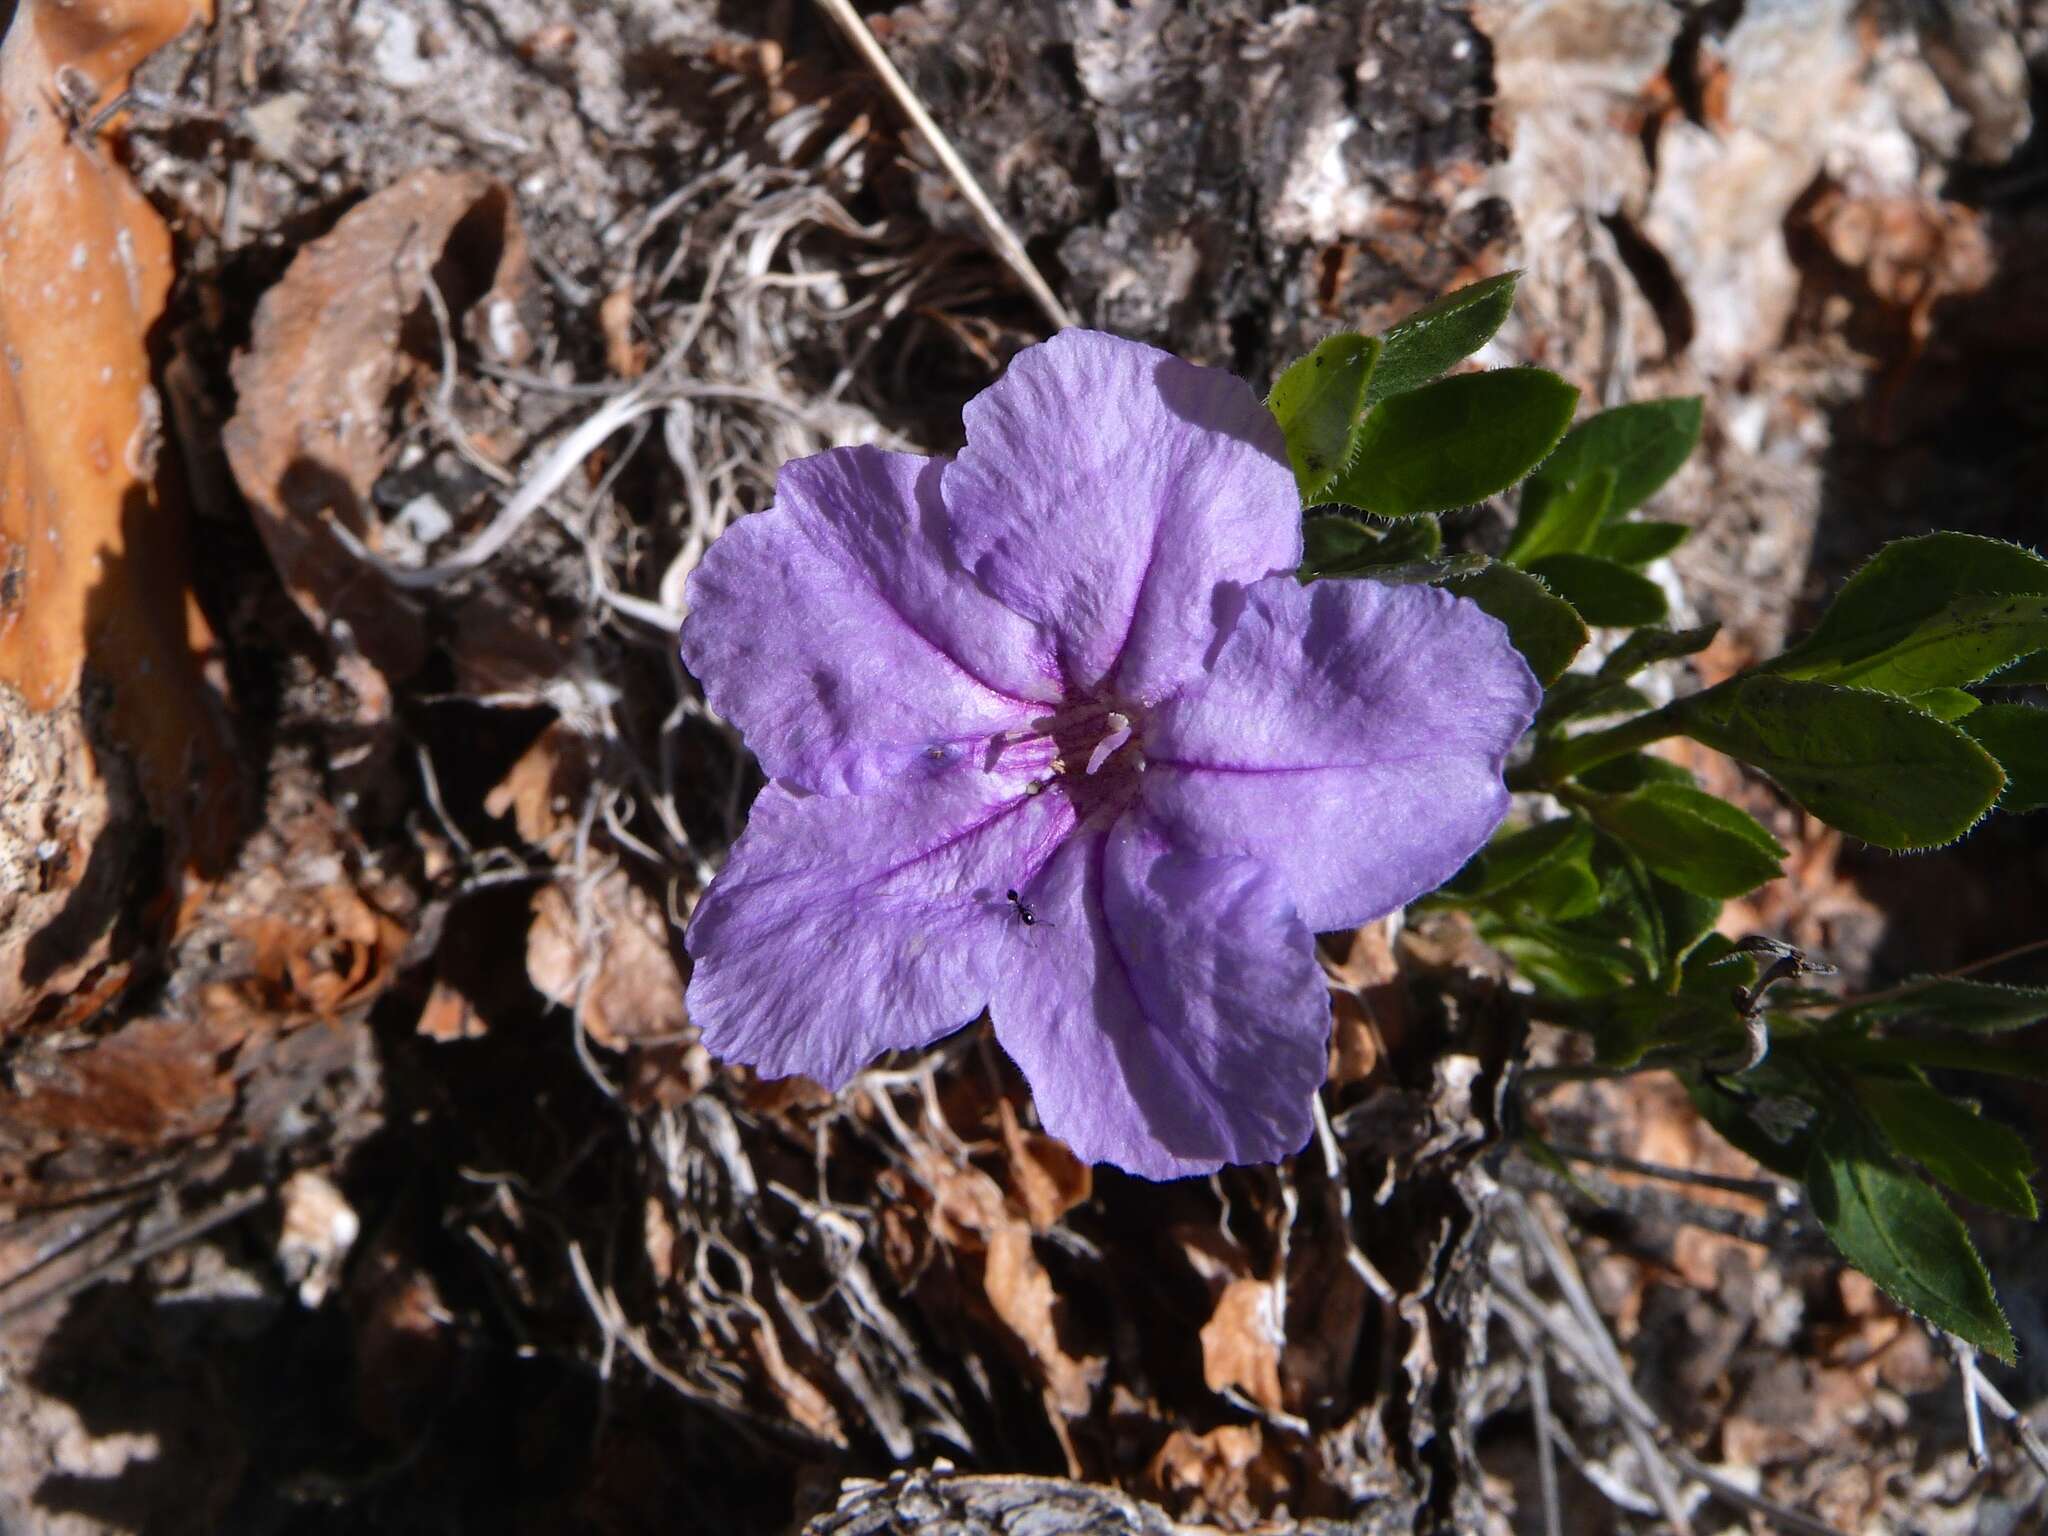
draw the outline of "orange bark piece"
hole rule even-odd
[[[89,7],[25,0],[0,50],[0,409],[0,677],[40,712],[74,701],[87,674],[110,688],[112,735],[135,758],[149,807],[209,873],[232,833],[232,775],[224,724],[199,668],[213,641],[187,578],[186,528],[173,476],[161,472],[161,412],[147,336],[162,313],[174,270],[169,231],[110,154],[111,143],[76,130],[60,99],[112,101],[147,55],[211,12],[209,0],[103,0]]]

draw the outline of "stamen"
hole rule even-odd
[[[1110,730],[1095,746],[1086,765],[1086,774],[1093,777],[1107,760],[1132,737],[1133,730],[1132,723],[1126,714],[1111,710],[1105,720]]]

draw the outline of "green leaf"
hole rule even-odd
[[[1898,1020],[1922,1020],[1981,1033],[1997,1033],[2026,1027],[2048,1018],[2048,987],[2010,985],[1964,979],[1918,978],[1867,1000],[1845,1006],[1830,1017],[1833,1025],[1877,1023]]]
[[[1341,473],[1319,493],[1318,500],[1343,503],[1386,516],[1408,516],[1471,505],[1517,482],[1552,449],[1570,419],[1577,391],[1554,374],[1531,368],[1507,368],[1454,376],[1384,400],[1370,410],[1352,438],[1352,456]]]
[[[1382,352],[1380,340],[1349,332],[1329,338],[1289,366],[1274,385],[1266,403],[1280,424],[1304,504],[1312,504],[1350,456],[1353,433],[1363,413],[1367,386]]]
[[[1986,1119],[1963,1104],[1949,1099],[1920,1077],[1857,1077],[1855,1096],[1896,1152],[1922,1165],[1930,1175],[1956,1193],[1983,1206],[2033,1220],[2039,1211],[2029,1178],[2036,1165],[2026,1143],[2008,1127]]]
[[[1668,606],[1664,593],[1653,581],[1626,567],[1588,554],[1555,554],[1530,562],[1528,569],[1574,606],[1587,623],[1606,626],[1636,626],[1657,623],[1667,616]]]
[[[1592,844],[1591,828],[1581,818],[1565,815],[1495,839],[1483,848],[1441,888],[1443,894],[1465,900],[1482,900],[1504,892],[1555,861],[1588,855]]]
[[[1942,687],[1909,696],[1909,701],[1915,706],[1941,720],[1955,722],[1979,709],[1982,703],[1972,694],[1959,688]]]
[[[1910,1067],[2011,1077],[2037,1082],[2048,1082],[2048,1062],[2035,1053],[1973,1039],[1941,1039],[1926,1037],[1876,1037],[1839,1035],[1818,1037],[1809,1042],[1812,1051],[1832,1061],[1853,1066]]]
[[[1649,753],[1631,753],[1595,765],[1581,772],[1576,781],[1586,788],[1599,793],[1627,793],[1653,781],[1693,785],[1695,780],[1689,771],[1668,759]]]
[[[2009,813],[2027,813],[2048,807],[2048,710],[2017,704],[1991,703],[1970,713],[1961,728],[1996,758],[2007,778],[1998,808]]]
[[[1781,875],[1785,851],[1764,827],[1740,809],[1698,789],[1673,783],[1658,783],[1624,796],[1595,798],[1589,808],[1597,824],[1631,848],[1650,871],[1682,889],[1708,898],[1734,899]]]
[[[1684,991],[1726,994],[1737,988],[1746,988],[1754,984],[1760,971],[1754,955],[1736,950],[1735,942],[1719,934],[1713,934],[1700,943],[1686,961],[1681,987]]]
[[[1534,723],[1536,731],[1544,732],[1568,720],[1642,711],[1653,707],[1649,699],[1630,684],[1606,681],[1594,674],[1566,673],[1549,689]]]
[[[1593,910],[1571,923],[1574,933],[1601,939],[1619,948],[1622,961],[1644,982],[1656,981],[1667,969],[1667,954],[1661,908],[1655,894],[1653,879],[1644,864],[1624,844],[1605,832],[1595,836],[1591,864],[1601,890]]]
[[[1614,992],[1638,979],[1625,954],[1603,939],[1576,934],[1560,926],[1525,920],[1503,920],[1481,915],[1475,923],[1482,938],[1501,951],[1530,982],[1547,994],[1572,999],[1591,998]]]
[[[1598,675],[1605,680],[1616,681],[1631,677],[1646,667],[1667,660],[1698,653],[1710,645],[1721,629],[1717,622],[1677,631],[1659,627],[1644,627],[1627,637],[1601,665]]]
[[[1932,1188],[1900,1167],[1878,1139],[1851,1116],[1835,1116],[1816,1137],[1806,1174],[1807,1189],[1817,1218],[1844,1256],[1897,1302],[1942,1329],[2010,1363],[2014,1358],[2013,1337],[1964,1226]]]
[[[1551,593],[1539,579],[1505,564],[1493,562],[1478,570],[1443,582],[1445,589],[1470,600],[1505,625],[1511,641],[1527,661],[1539,682],[1547,686],[1559,677],[1588,639],[1588,629],[1572,606]]]
[[[1609,523],[1598,531],[1587,552],[1632,567],[1641,567],[1669,554],[1685,541],[1693,530],[1687,525],[1663,521],[1632,520]]]
[[[1602,411],[1576,426],[1531,478],[1523,497],[1547,499],[1597,469],[1607,468],[1615,471],[1618,482],[1607,515],[1614,521],[1641,504],[1675,473],[1698,442],[1702,418],[1701,400],[1696,396],[1643,402]]]
[[[1367,405],[1426,384],[1484,345],[1498,330],[1512,309],[1519,271],[1510,271],[1457,290],[1416,311],[1384,334],[1380,364],[1368,387]]]
[[[1590,546],[1611,504],[1617,477],[1612,469],[1600,468],[1542,501],[1534,515],[1522,518],[1502,559],[1523,566],[1546,555],[1583,552]]]
[[[2048,650],[2026,658],[1982,680],[1986,686],[2032,686],[2048,684]]]
[[[1682,730],[1704,744],[1747,763],[1768,775],[1793,799],[1827,823],[1877,846],[1900,851],[1939,845],[1960,837],[1991,807],[2004,781],[1993,758],[1955,726],[1941,722],[1900,700],[1877,693],[1768,676],[1740,677],[1682,702],[1673,710]]]
[[[1441,549],[1441,528],[1434,518],[1418,517],[1376,528],[1344,515],[1310,516],[1304,523],[1304,560],[1297,575],[1305,582],[1316,579],[1380,575],[1387,567],[1408,565],[1433,558]]]
[[[1939,533],[1890,543],[1849,579],[1810,636],[1769,664],[1767,670],[1789,677],[1851,685],[1907,695],[1972,683],[2048,645],[2048,561],[2017,545],[1961,533]]]
[[[1741,1019],[1729,1001],[1637,987],[1601,998],[1591,1013],[1596,1064],[1614,1071],[1638,1067],[1651,1052],[1672,1053],[1688,1058],[1724,1054],[1742,1035]]]
[[[1695,1106],[1704,1118],[1725,1140],[1769,1170],[1789,1178],[1802,1179],[1812,1154],[1815,1113],[1795,1089],[1800,1085],[1775,1082],[1772,1064],[1768,1063],[1744,1076],[1742,1092],[1734,1091],[1715,1078],[1687,1071],[1682,1079]]]
[[[1664,923],[1668,968],[1681,967],[1683,963],[1714,930],[1723,905],[1720,900],[1699,895],[1659,878],[1652,883]]]

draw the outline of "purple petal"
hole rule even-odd
[[[1330,1006],[1309,933],[1276,880],[1253,860],[1175,852],[1142,816],[1127,816],[1105,835],[1070,839],[1033,887],[1039,921],[1011,948],[1014,960],[990,1008],[999,1041],[1025,1074],[1045,1128],[1086,1160],[1107,1162],[1155,1180],[1210,1172],[1227,1163],[1273,1161],[1299,1150],[1312,1130],[1312,1100],[1326,1074]]]
[[[1300,498],[1277,424],[1247,385],[1224,371],[1196,367],[1148,346],[1095,332],[1072,329],[1017,354],[1001,379],[965,407],[967,446],[943,475],[943,492],[961,558],[999,599],[1059,637],[1059,658],[1071,688],[1092,692],[1110,681],[1124,698],[1155,698],[1198,671],[1233,587],[1299,565]]]
[[[1005,892],[1028,883],[1072,825],[1061,797],[1024,795],[1021,776],[987,774],[957,765],[933,768],[923,781],[864,796],[816,796],[773,783],[761,792],[726,866],[699,903],[686,937],[695,965],[685,1001],[708,1049],[719,1058],[755,1066],[764,1076],[807,1075],[835,1089],[882,1051],[922,1046],[973,1020],[986,1006],[1015,949],[1038,932],[1024,925]]]
[[[1486,841],[1509,807],[1500,772],[1506,754],[1531,721],[1542,692],[1500,623],[1469,602],[1434,588],[1337,579],[1302,587],[1289,577],[1251,587],[1242,613],[1205,677],[1152,713],[1145,739],[1144,801],[1178,845],[1204,852],[1248,854],[1273,868],[1312,930],[1352,928],[1438,886]]]
[[[862,790],[898,779],[926,754],[957,752],[1042,712],[1057,695],[1044,641],[1031,625],[990,598],[951,557],[937,496],[940,461],[858,447],[833,450],[783,467],[776,506],[738,521],[713,544],[686,584],[689,613],[681,632],[682,655],[715,709],[738,726],[766,773],[818,791]]]

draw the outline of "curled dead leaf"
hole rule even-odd
[[[1007,1155],[1012,1202],[1023,1211],[1033,1230],[1041,1233],[1056,1225],[1068,1211],[1090,1199],[1092,1191],[1092,1169],[1057,1139],[1023,1129],[1008,1098],[996,1102]]]
[[[528,974],[537,991],[559,1006],[581,1009],[582,1025],[599,1045],[615,1050],[695,1038],[685,1016],[682,980],[669,948],[667,920],[650,897],[618,869],[571,892],[558,885],[545,886],[534,896],[527,946]]]
[[[576,816],[588,786],[590,768],[587,741],[558,720],[542,731],[483,800],[485,812],[494,818],[510,815],[519,836],[536,850],[562,857],[574,833]]]
[[[1205,1383],[1213,1393],[1234,1389],[1272,1413],[1281,1411],[1280,1353],[1285,1341],[1278,1290],[1269,1282],[1242,1277],[1230,1282],[1223,1290],[1200,1334]]]
[[[1059,1300],[1049,1275],[1033,1251],[1031,1233],[1022,1224],[1011,1224],[992,1235],[985,1258],[984,1285],[990,1303],[999,1318],[1029,1354],[1040,1375],[1048,1406],[1070,1419],[1087,1414],[1107,1366],[1102,1357],[1070,1355],[1060,1341],[1058,1321]]]
[[[233,368],[239,408],[222,433],[228,459],[274,562],[295,600],[328,639],[371,715],[384,713],[385,689],[352,660],[363,657],[386,681],[408,677],[424,658],[426,639],[418,614],[377,571],[366,567],[333,531],[336,524],[373,549],[382,541],[368,495],[392,452],[393,401],[417,376],[440,369],[438,323],[428,283],[451,319],[469,315],[483,326],[486,340],[516,321],[532,286],[524,238],[509,189],[483,174],[421,170],[380,191],[342,217],[328,234],[306,246],[258,306],[249,350]]]
[[[87,1139],[133,1148],[150,1148],[194,1139],[220,1128],[236,1104],[233,1078],[221,1060],[246,1034],[246,1022],[225,1012],[209,1012],[210,1028],[196,1029],[183,1018],[144,1018],[82,1049],[57,1054],[31,1053],[15,1070],[16,1090],[0,1099],[0,1122],[7,1124],[9,1140],[45,1135],[64,1145]]]

